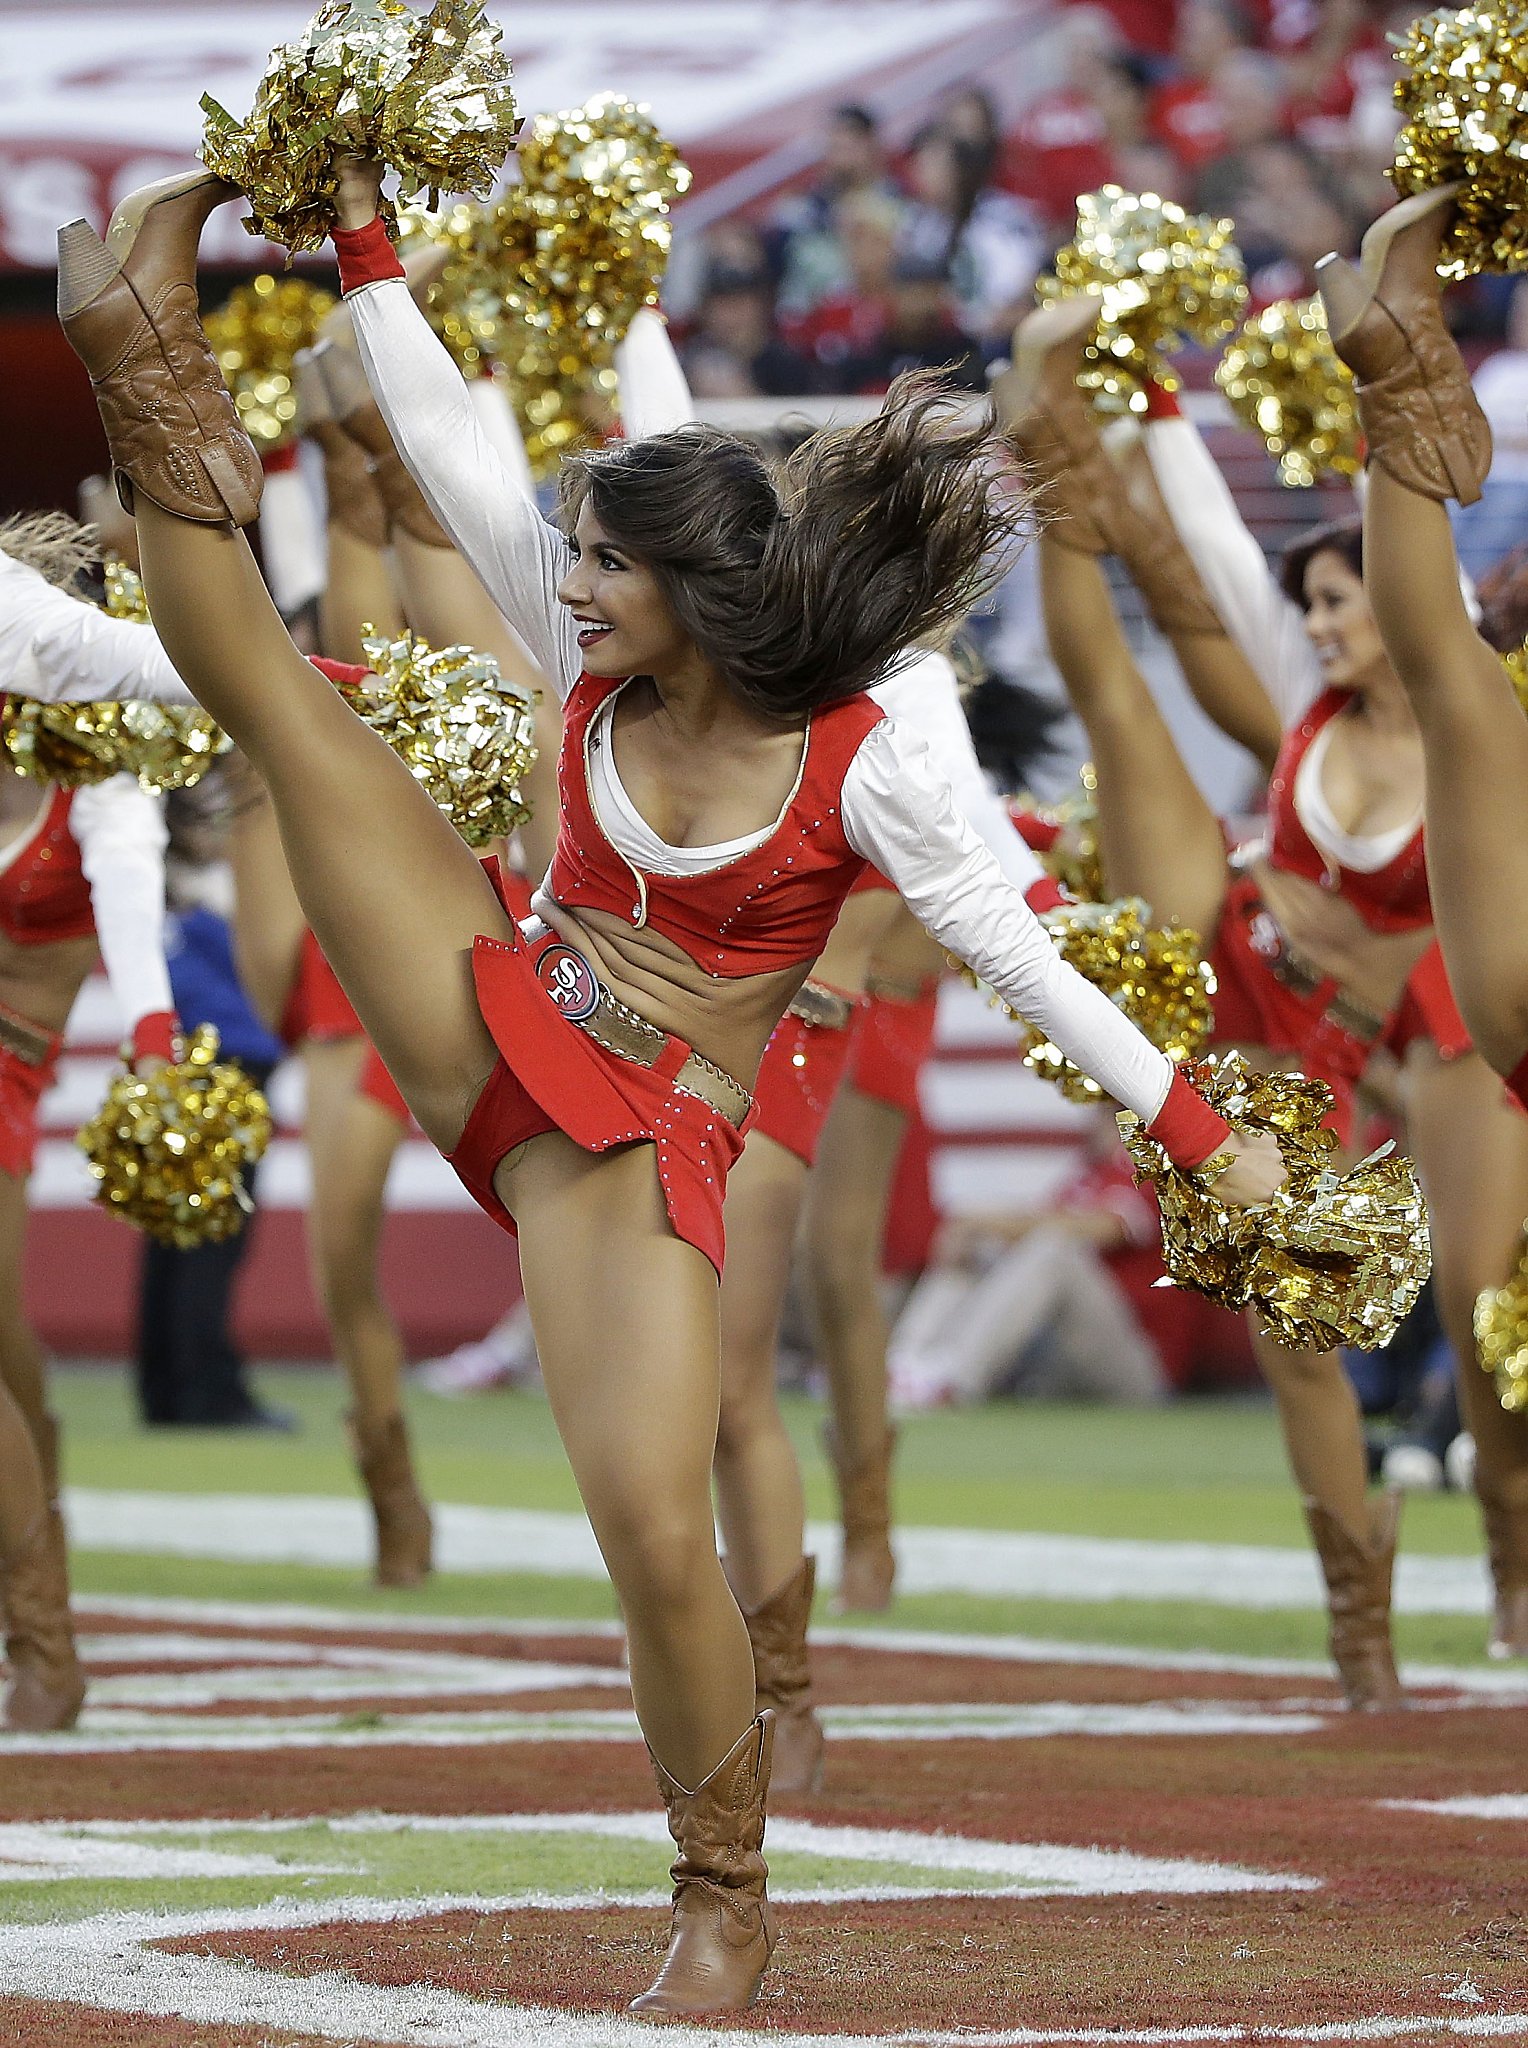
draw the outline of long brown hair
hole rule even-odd
[[[919,371],[896,379],[878,416],[858,426],[815,434],[774,470],[754,446],[711,426],[693,425],[564,463],[560,512],[569,531],[586,501],[609,537],[650,568],[686,634],[740,698],[766,715],[790,719],[863,690],[879,679],[905,648],[955,625],[1002,574],[1022,534],[1025,510],[1017,466],[1001,444],[988,407],[973,419],[958,410],[937,372]]]
[[[15,514],[0,522],[0,551],[42,574],[50,583],[81,596],[80,579],[101,567],[101,549],[95,528],[83,525],[60,511]]]

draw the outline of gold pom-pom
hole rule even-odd
[[[1502,654],[1501,658],[1522,709],[1528,714],[1528,641],[1522,646]]]
[[[1294,1074],[1258,1074],[1231,1054],[1187,1069],[1188,1076],[1217,1110],[1239,1129],[1274,1132],[1289,1179],[1270,1201],[1254,1209],[1231,1209],[1216,1196],[1213,1181],[1175,1167],[1138,1118],[1122,1112],[1118,1122],[1140,1179],[1153,1182],[1161,1209],[1164,1265],[1169,1279],[1234,1310],[1252,1306],[1271,1338],[1289,1349],[1323,1350],[1344,1344],[1370,1350],[1387,1344],[1413,1305],[1431,1269],[1426,1207],[1413,1165],[1387,1145],[1342,1175],[1328,1165],[1337,1139],[1322,1123],[1332,1100],[1326,1084]]]
[[[113,1079],[102,1107],[76,1138],[97,1183],[96,1197],[106,1208],[160,1242],[183,1250],[237,1234],[251,1208],[243,1176],[263,1155],[273,1127],[265,1095],[239,1066],[220,1062],[217,1030],[203,1025],[190,1036],[181,1059],[142,1079],[127,1070]]]
[[[204,327],[245,430],[262,454],[282,445],[293,433],[297,404],[292,363],[298,350],[313,346],[320,323],[336,304],[332,294],[298,277],[278,278],[267,273],[235,288],[223,306],[205,317]]]
[[[1098,192],[1078,197],[1075,239],[1056,254],[1054,276],[1039,280],[1043,299],[1069,298],[1088,289],[1099,293],[1099,322],[1076,381],[1105,412],[1144,411],[1147,381],[1176,391],[1179,382],[1165,361],[1188,337],[1208,348],[1218,345],[1236,324],[1248,297],[1243,260],[1232,238],[1234,222],[1192,213],[1152,193],[1132,194],[1108,184]]]
[[[448,259],[425,299],[425,311],[468,376],[493,365],[506,378],[535,475],[552,475],[563,456],[598,441],[613,395],[613,355],[640,307],[655,302],[671,246],[670,205],[690,184],[690,173],[643,106],[605,92],[578,109],[538,116],[528,126],[517,153],[522,182],[489,205],[459,204],[436,216],[416,211],[403,217],[405,229],[448,248]]]
[[[1277,458],[1281,484],[1309,488],[1324,472],[1356,477],[1360,469],[1359,434],[1352,376],[1333,349],[1319,299],[1277,301],[1245,322],[1229,343],[1215,372],[1215,381],[1240,419],[1263,437],[1270,454]]]
[[[1056,829],[1058,836],[1050,847],[1035,852],[1043,868],[1079,903],[1100,903],[1107,900],[1099,849],[1095,770],[1092,763],[1082,764],[1077,789],[1054,801],[1039,802],[1020,799],[1020,807]]]
[[[123,771],[134,774],[146,791],[156,793],[194,785],[230,743],[215,722],[195,707],[141,703],[48,703],[8,696],[0,713],[0,745],[17,774],[70,789],[100,783]],[[104,565],[105,609],[112,617],[148,624],[149,615],[140,577],[124,563],[110,558]]]
[[[362,646],[371,671],[357,683],[340,686],[348,703],[393,748],[469,845],[480,849],[513,830],[531,814],[520,786],[536,758],[533,693],[506,679],[493,658],[461,645],[436,651],[408,633],[394,640],[368,632]]]
[[[296,251],[318,247],[332,228],[332,203],[338,184],[337,158],[347,153],[379,158],[398,173],[404,199],[425,190],[487,194],[513,146],[516,118],[499,28],[483,16],[483,0],[435,0],[428,14],[417,13],[397,0],[327,0],[300,36],[272,52],[248,118],[240,123],[208,95],[200,103],[206,118],[201,154],[208,168],[242,188],[252,203],[247,229]]]
[[[1213,1021],[1214,975],[1201,954],[1199,936],[1184,926],[1152,927],[1146,905],[1137,898],[1104,904],[1067,904],[1044,914],[1042,921],[1065,959],[1115,1003],[1148,1039],[1173,1060],[1182,1062],[1199,1052],[1207,1041]],[[1024,1063],[1079,1104],[1104,1101],[1104,1091],[1052,1042],[1000,996],[988,990],[991,1002],[1020,1027]],[[978,989],[985,987],[971,969],[951,956],[957,970]]]
[[[1443,244],[1438,269],[1447,279],[1523,269],[1528,262],[1528,12],[1522,4],[1488,4],[1434,10],[1391,39],[1401,71],[1394,94],[1404,119],[1390,176],[1402,197],[1456,180],[1464,181],[1452,227]]]
[[[1501,1289],[1487,1289],[1478,1296],[1474,1311],[1474,1331],[1481,1369],[1494,1377],[1496,1392],[1502,1407],[1512,1413],[1528,1413],[1528,1231],[1524,1234],[1512,1274]]]

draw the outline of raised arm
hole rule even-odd
[[[49,702],[101,702],[140,701],[192,705],[196,701],[174,668],[152,628],[128,619],[113,619],[91,604],[55,586],[33,568],[0,552],[0,688],[9,694]]]
[[[690,424],[695,417],[692,397],[683,368],[670,341],[666,320],[655,308],[639,308],[615,356],[621,420],[627,440],[635,440]]]
[[[176,1016],[164,954],[164,858],[167,834],[159,801],[143,792],[133,777],[123,774],[76,792],[70,808],[69,827],[80,848],[82,868],[89,886],[102,962],[133,1043],[135,1057],[169,1057]]]

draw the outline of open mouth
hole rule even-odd
[[[579,620],[577,639],[580,648],[586,650],[598,644],[615,629],[608,623],[591,620]]]

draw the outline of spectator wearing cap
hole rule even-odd
[[[865,107],[846,103],[831,115],[825,137],[819,179],[808,190],[789,196],[772,217],[770,236],[775,250],[781,309],[789,316],[802,317],[827,297],[843,292],[849,283],[843,251],[835,227],[836,208],[853,193],[878,193],[896,199],[898,189],[887,174],[878,123]]]
[[[1028,306],[1036,276],[1048,252],[1036,210],[1030,204],[985,182],[988,163],[980,149],[957,138],[946,126],[936,124],[921,131],[912,144],[908,169],[912,200],[902,226],[901,241],[904,252],[938,268],[948,277],[955,318],[964,334],[988,354],[1006,344],[1016,321]]]
[[[953,389],[981,390],[986,382],[979,352],[956,322],[947,272],[942,260],[906,249],[899,256],[893,269],[888,317],[884,329],[869,347],[844,359],[834,388],[845,393],[884,394],[896,376],[913,369],[942,369]]]

